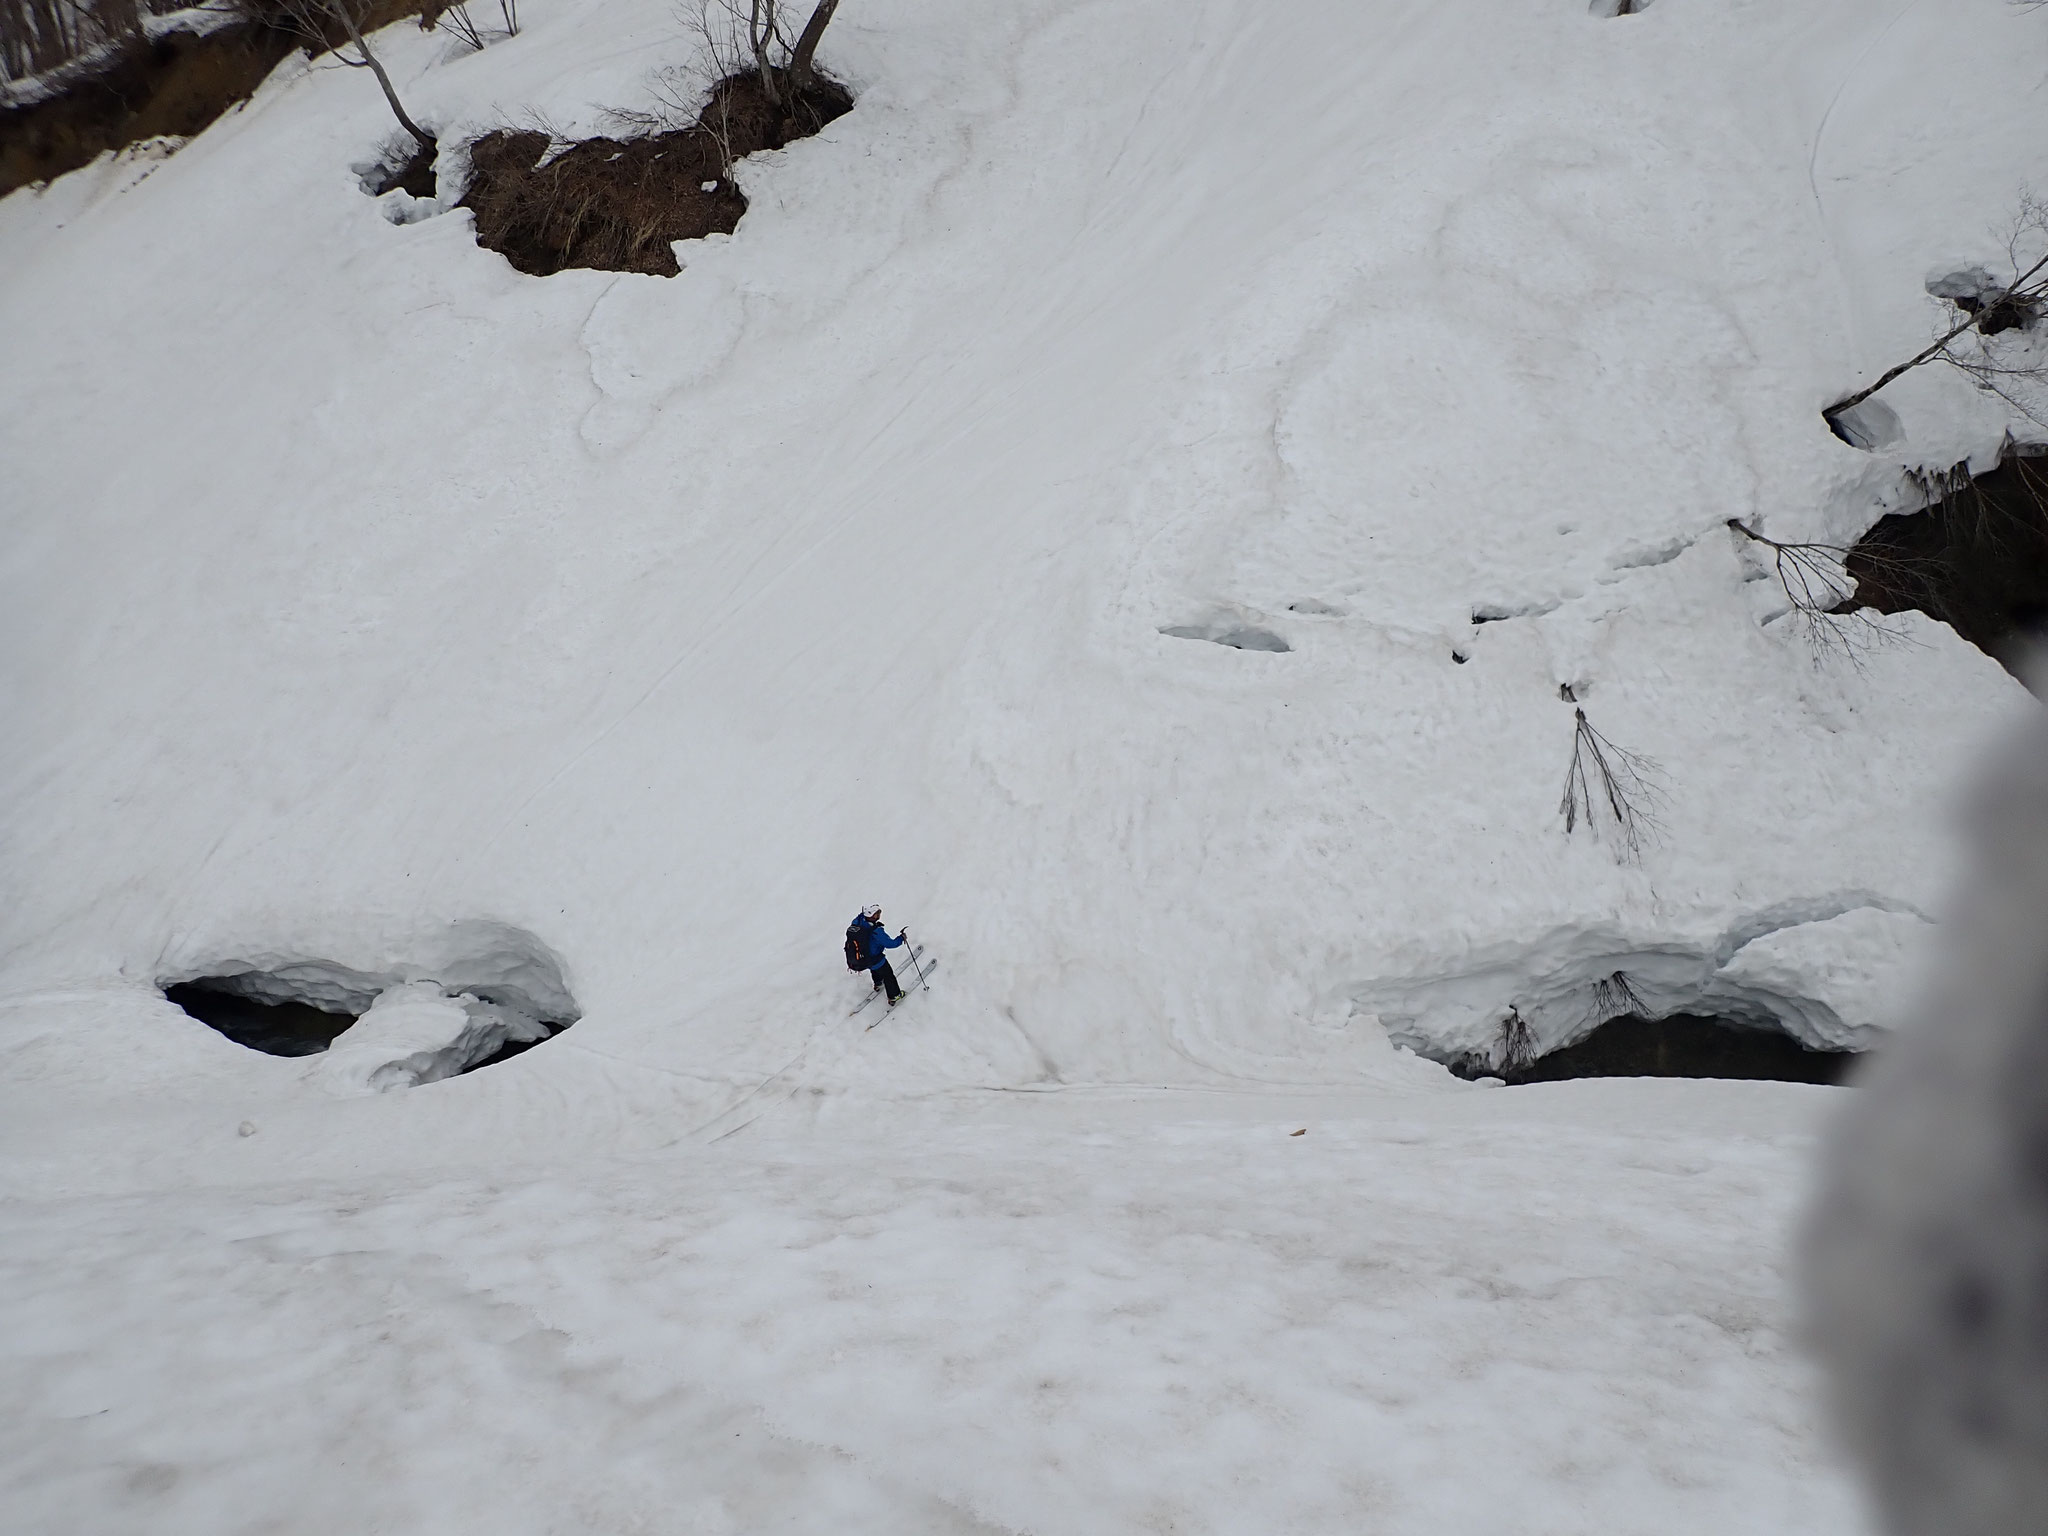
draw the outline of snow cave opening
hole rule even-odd
[[[333,1040],[355,1023],[359,1015],[296,1000],[269,1001],[236,990],[237,977],[205,976],[163,987],[164,998],[238,1044],[267,1054],[286,1057],[308,1056],[327,1050]]]
[[[198,974],[167,979],[160,984],[165,999],[234,1042],[265,1054],[290,1058],[334,1054],[337,1071],[377,1090],[432,1082],[502,1062],[560,1034],[582,1017],[555,956],[532,935],[500,923],[456,923],[425,948],[426,958],[368,971],[317,958],[219,963]]]
[[[1812,1049],[1781,1029],[1731,1017],[1680,1012],[1655,1018],[1637,1012],[1612,1017],[1575,1043],[1519,1063],[1513,1050],[1487,1057],[1471,1057],[1451,1065],[1454,1072],[1469,1079],[1497,1078],[1514,1085],[1592,1077],[1675,1077],[1839,1084],[1848,1080],[1861,1052]]]

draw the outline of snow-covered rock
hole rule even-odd
[[[529,1016],[467,996],[448,997],[432,982],[411,982],[391,986],[313,1062],[306,1075],[326,1089],[345,1093],[381,1091],[435,1082],[461,1073],[499,1051],[509,1041],[531,1041],[546,1038],[548,1031]]]

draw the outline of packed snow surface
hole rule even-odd
[[[2005,422],[1957,377],[1922,371],[1886,391],[1897,441],[1865,454],[1827,433],[1819,409],[1928,339],[1928,278],[1998,261],[2048,110],[2038,79],[2048,15],[1985,0],[1674,0],[1605,20],[1580,1],[847,0],[821,55],[858,103],[822,134],[738,168],[751,207],[734,235],[679,247],[682,275],[516,274],[454,210],[465,138],[511,121],[591,134],[706,64],[668,0],[527,0],[523,34],[476,54],[404,25],[377,38],[408,105],[445,144],[440,199],[363,192],[397,130],[361,73],[287,61],[249,104],[174,153],[150,146],[1,201],[0,1100],[8,1524],[26,1529],[797,1529],[1685,1531],[1853,1529],[1787,1355],[1776,1255],[1820,1089],[1627,1084],[1475,1089],[1423,1058],[1487,1049],[1510,1005],[1553,1047],[1597,1024],[1596,988],[1620,971],[1649,1005],[1774,1021],[1813,1045],[1867,1043],[1938,910],[1943,787],[2025,698],[1991,661],[1914,615],[1854,664],[1816,663],[1766,566],[1724,524],[1841,542],[1899,502],[1903,466],[1991,457]],[[459,931],[518,935],[484,970],[574,996],[575,1033],[472,1077],[340,1098],[316,1069],[242,1050],[162,1001],[160,982],[232,972],[366,977],[453,1028]],[[1576,711],[1652,767],[1656,823],[1639,856],[1559,815]],[[838,933],[868,900],[945,958],[941,982],[866,1033]],[[1306,1138],[1275,1119],[1276,1093],[1323,1106]]]
[[[91,1153],[45,1163],[6,1125],[16,1183],[0,1248],[0,1501],[10,1532],[563,1532],[806,1533],[1523,1532],[1696,1536],[1857,1531],[1846,1482],[1823,1458],[1803,1371],[1789,1342],[1782,1241],[1803,1183],[1812,1113],[1838,1091],[1793,1085],[1610,1081],[1341,1101],[1077,1093],[787,1112],[713,1147],[693,1139],[678,1098],[634,1072],[612,1093],[577,1031],[472,1077],[334,1106],[259,1116],[249,1137],[220,1115],[155,1120],[180,1182]],[[536,1116],[547,1057],[569,1058],[575,1115]],[[669,1152],[591,1151],[608,1136],[681,1138]],[[545,1126],[567,1145],[515,1144],[508,1131]]]

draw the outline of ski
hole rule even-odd
[[[906,999],[916,991],[928,988],[928,981],[923,982],[913,979],[912,984],[903,991],[902,998]],[[936,971],[938,960],[923,962],[923,976],[927,978]],[[880,1025],[884,1018],[878,1017],[866,1026],[867,1032]]]
[[[846,1015],[850,1018],[860,1013],[879,997],[883,995],[881,989],[875,987]],[[910,954],[921,961],[924,953],[924,947],[920,945],[911,945]],[[912,990],[916,984],[913,977]]]

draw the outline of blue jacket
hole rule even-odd
[[[868,969],[873,970],[886,963],[886,950],[900,946],[905,942],[900,935],[892,939],[879,924],[863,923],[863,952],[868,958]]]

